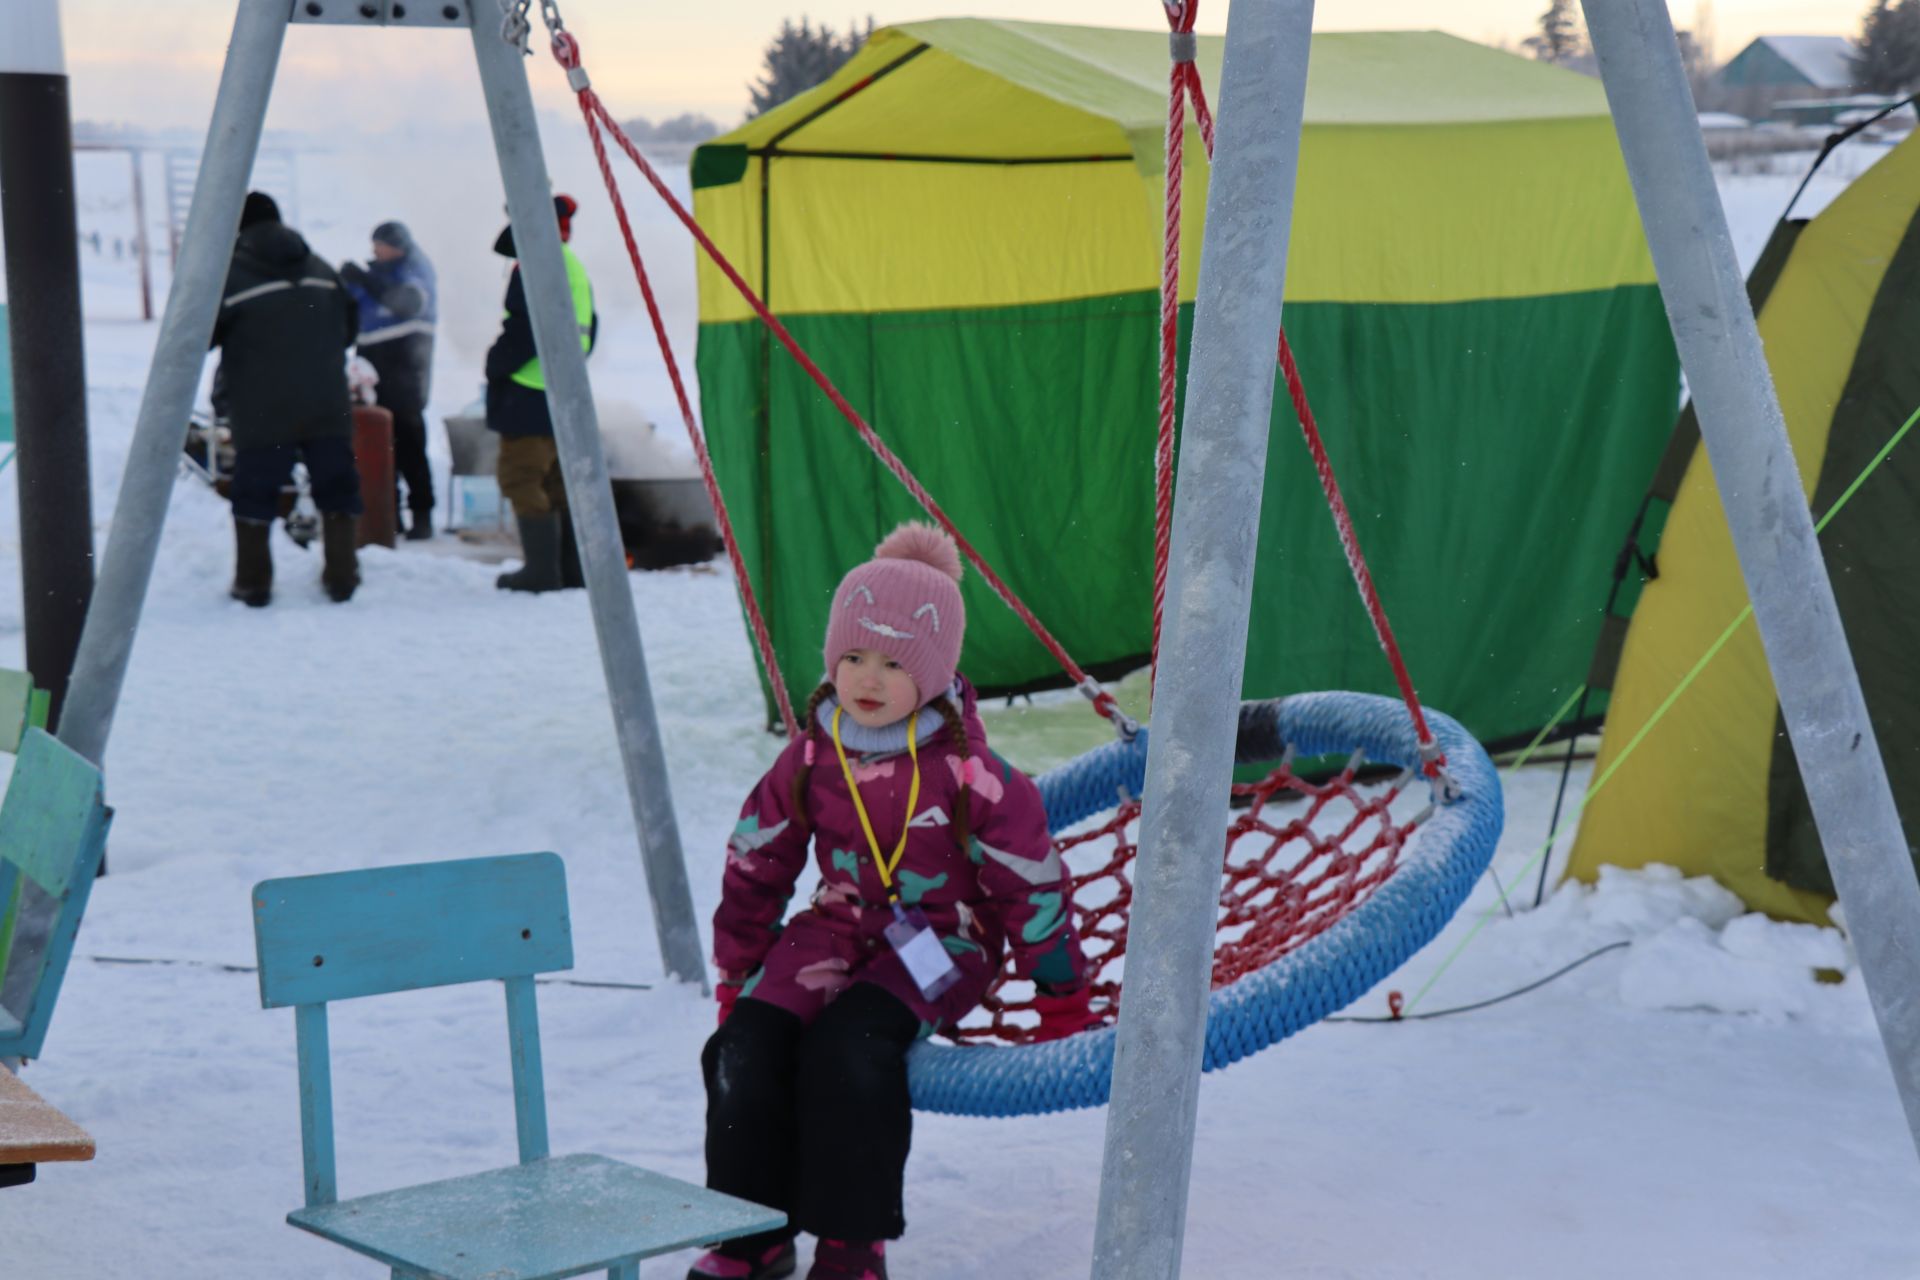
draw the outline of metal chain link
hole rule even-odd
[[[498,0],[503,18],[501,32],[503,41],[520,50],[524,56],[531,54],[530,43],[531,23],[527,15],[533,0]]]
[[[557,37],[566,29],[557,0],[540,0],[542,19],[550,35]]]

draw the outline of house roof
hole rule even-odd
[[[1845,89],[1851,87],[1853,74],[1851,41],[1841,36],[1813,35],[1763,35],[1756,39],[1755,44],[1764,44],[1801,74],[1812,86],[1823,89]]]

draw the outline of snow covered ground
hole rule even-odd
[[[301,1186],[292,1016],[259,1009],[253,962],[248,889],[259,878],[488,853],[553,848],[568,863],[579,978],[650,985],[644,991],[548,985],[540,991],[554,1149],[591,1149],[695,1180],[702,1175],[698,1048],[714,1023],[711,1002],[663,979],[585,599],[579,592],[532,600],[494,592],[491,567],[429,547],[367,552],[364,589],[344,608],[323,602],[315,558],[279,541],[274,607],[253,612],[225,598],[231,551],[226,508],[201,486],[180,482],[108,758],[113,874],[99,883],[35,1085],[97,1136],[93,1164],[44,1167],[38,1184],[0,1195],[0,1277],[36,1280],[212,1276],[373,1277],[380,1269],[283,1224]],[[1420,1005],[1424,1013],[1511,991],[1613,940],[1633,941],[1534,993],[1478,1012],[1414,1023],[1321,1025],[1207,1080],[1202,1092],[1184,1273],[1191,1276],[1446,1280],[1510,1276],[1872,1280],[1920,1276],[1920,1172],[1859,980],[1839,935],[1747,917],[1716,887],[1652,871],[1559,890],[1541,909],[1506,919],[1486,882],[1443,936],[1351,1012],[1381,1013],[1388,989],[1417,992],[1487,912],[1494,915]],[[484,985],[336,1005],[333,1027],[340,1186],[351,1195],[511,1162],[515,1147],[499,994]],[[1011,1122],[920,1117],[908,1184],[909,1236],[890,1255],[901,1280],[1051,1280],[1088,1273],[1105,1115],[1096,1111]],[[731,584],[723,571],[632,575],[699,915],[711,914],[726,834],[743,793],[773,756]],[[88,328],[96,519],[104,542],[154,329],[96,314]],[[670,400],[610,262],[598,270],[610,324],[595,380],[675,431]],[[312,183],[311,220],[328,256],[361,253],[363,229],[408,205],[350,184]],[[1544,838],[1557,771],[1527,768],[1507,780],[1508,821],[1495,870],[1511,884]],[[490,315],[499,277],[450,264],[485,250],[499,204],[472,196],[469,243],[432,242],[471,314]],[[0,664],[20,662],[16,499],[0,485]],[[1795,179],[1730,180],[1736,238],[1750,260]],[[692,328],[689,258],[656,219],[642,223],[682,335]],[[435,418],[470,396],[478,352],[457,334],[443,344]],[[654,1278],[682,1275],[684,1256],[647,1265]],[[1006,739],[1042,737],[1003,718]]]

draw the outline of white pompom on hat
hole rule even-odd
[[[825,669],[831,679],[841,658],[854,649],[880,651],[900,663],[916,683],[921,708],[948,690],[954,679],[964,635],[965,615],[958,586],[963,570],[959,549],[947,533],[927,524],[908,522],[897,527],[876,547],[873,559],[854,568],[844,577],[834,595],[824,648]]]

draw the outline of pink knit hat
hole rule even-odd
[[[859,648],[881,652],[899,662],[916,683],[921,708],[948,691],[954,679],[965,628],[965,616],[958,585],[963,569],[957,548],[947,533],[926,524],[902,523],[877,546],[874,558],[847,573],[835,593],[824,646],[826,670],[830,679],[842,655]]]

